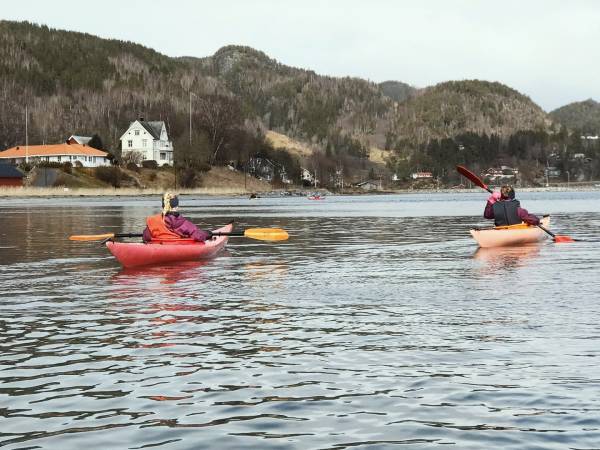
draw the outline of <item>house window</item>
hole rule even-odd
[[[127,141],[128,145],[129,148],[133,147],[133,141],[131,140],[129,140]]]
[[[147,139],[143,139],[142,142],[143,147],[147,147]]]
[[[57,161],[60,162],[61,162],[62,157],[61,156],[57,156]]]
[[[166,153],[162,152],[160,154],[160,160],[165,160],[166,158]]]
[[[136,136],[139,136],[140,132],[139,130],[135,130],[134,133]]]

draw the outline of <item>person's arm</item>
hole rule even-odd
[[[501,195],[500,192],[493,192],[491,196],[488,199],[484,212],[484,218],[489,219],[493,219],[495,218],[493,210],[493,204],[500,199]]]
[[[167,216],[166,224],[170,229],[179,235],[184,238],[188,238],[193,239],[200,242],[204,242],[212,237],[212,233],[209,231],[201,230],[194,224],[181,216]]]
[[[493,204],[492,204],[488,202],[486,205],[484,212],[484,218],[489,219],[493,219],[495,218],[493,210]]]
[[[540,224],[540,220],[537,216],[527,213],[529,212],[525,209],[521,207],[517,208],[517,214],[521,220],[531,225],[538,225]]]
[[[148,229],[147,225],[143,232],[143,237],[142,237],[144,242],[148,242],[151,241],[152,237],[149,228]]]

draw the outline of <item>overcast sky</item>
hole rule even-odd
[[[600,0],[333,0],[329,1],[241,0],[173,0],[169,1],[109,0],[94,1],[74,0],[22,0],[1,3],[0,19],[26,20],[56,28],[86,32],[103,37],[127,40],[142,44],[170,56],[208,56],[227,44],[246,45],[260,50],[284,64],[312,70],[323,75],[360,77],[374,81],[396,80],[423,87],[447,80],[480,79],[501,82],[527,95],[547,111],[572,102],[592,98],[600,102]]]

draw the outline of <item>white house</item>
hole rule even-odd
[[[142,156],[142,160],[154,160],[160,165],[166,164],[173,165],[173,146],[168,136],[166,126],[164,121],[145,121],[142,117],[138,120],[132,122],[127,130],[120,138],[123,158],[130,152],[139,152]]]
[[[42,145],[16,146],[0,152],[0,161],[7,162],[13,164],[19,164],[25,162],[35,163],[42,162],[53,162],[62,163],[69,162],[73,165],[79,165],[85,167],[90,167],[107,166],[111,164],[108,158],[108,153],[86,145],[63,143],[64,144]]]
[[[421,179],[431,179],[433,178],[433,174],[430,172],[414,172],[416,173],[412,173],[411,176],[414,180]]]
[[[316,171],[314,174],[309,170],[305,168],[301,168],[301,180],[304,182],[311,184],[315,184],[315,187],[318,182],[318,180],[316,180]]]

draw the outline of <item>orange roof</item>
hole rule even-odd
[[[75,144],[71,144],[61,143],[63,144],[43,145],[32,145],[28,146],[27,153],[28,157],[48,156],[71,155],[79,155],[105,157],[108,156],[106,152],[85,145]],[[17,146],[0,152],[0,158],[22,158],[26,156],[26,146]]]

